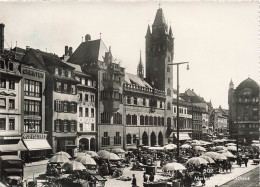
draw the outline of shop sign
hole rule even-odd
[[[24,116],[24,119],[39,120],[41,120],[41,116]]]
[[[47,138],[47,134],[37,133],[24,133],[22,136],[23,139],[46,139]]]
[[[39,78],[44,78],[44,74],[39,72],[37,72],[27,69],[23,69],[22,73],[26,75],[28,75]]]

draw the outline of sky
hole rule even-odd
[[[259,83],[260,77],[259,65],[258,26],[258,7],[256,2],[190,2],[164,1],[160,4],[168,24],[172,26],[174,38],[174,58],[173,63],[188,61],[190,65],[190,70],[186,71],[186,66],[180,66],[180,93],[189,88],[193,90],[207,101],[212,101],[213,106],[228,109],[228,95],[229,81],[233,80],[235,87],[241,82],[249,77]],[[121,61],[122,66],[126,68],[126,72],[136,74],[136,69],[140,56],[140,49],[142,53],[142,60],[145,65],[145,36],[148,24],[152,25],[156,12],[159,7],[159,2],[130,2],[126,3],[120,2],[66,2],[0,2],[0,22],[5,23],[5,48],[17,46],[24,48],[28,46],[45,51],[51,52],[63,56],[65,45],[72,46],[74,51],[79,45],[86,34],[90,34],[92,40],[99,39],[102,32],[101,37],[107,47],[111,46],[113,57]],[[174,66],[174,86],[176,89],[176,70]]]

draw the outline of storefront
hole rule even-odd
[[[22,140],[28,151],[23,152],[22,156],[26,163],[27,162],[32,162],[42,160],[46,158],[47,150],[48,150],[52,149],[50,145],[47,140],[47,134],[37,133],[24,133],[22,136]]]
[[[27,149],[24,145],[22,141],[21,140],[16,144],[6,144],[0,145],[0,155],[16,155],[20,156],[21,151],[27,151]]]

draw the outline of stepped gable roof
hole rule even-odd
[[[152,88],[145,80],[141,78],[136,75],[128,73],[125,73],[125,82],[128,84],[135,84],[143,87]]]
[[[238,85],[235,92],[237,92],[235,93],[239,92],[244,89],[248,88],[252,89],[254,95],[259,95],[259,90],[260,88],[258,83],[252,79],[251,78],[247,78]]]
[[[70,57],[67,61],[72,63],[79,64],[85,64],[90,62],[101,61],[103,62],[104,61],[105,53],[109,51],[108,50],[104,43],[101,39],[97,39],[99,40],[95,40],[82,42],[72,55]]]

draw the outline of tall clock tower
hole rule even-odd
[[[162,8],[159,8],[156,13],[156,15],[152,27],[152,31],[149,24],[148,26],[146,36],[146,81],[152,86],[157,89],[165,91],[166,95],[165,106],[165,126],[167,126],[167,132],[168,132],[166,136],[168,136],[172,130],[173,122],[172,118],[173,114],[172,112],[173,78],[173,65],[167,65],[173,62],[174,52],[174,40],[171,27],[168,30],[168,26],[165,20]]]

